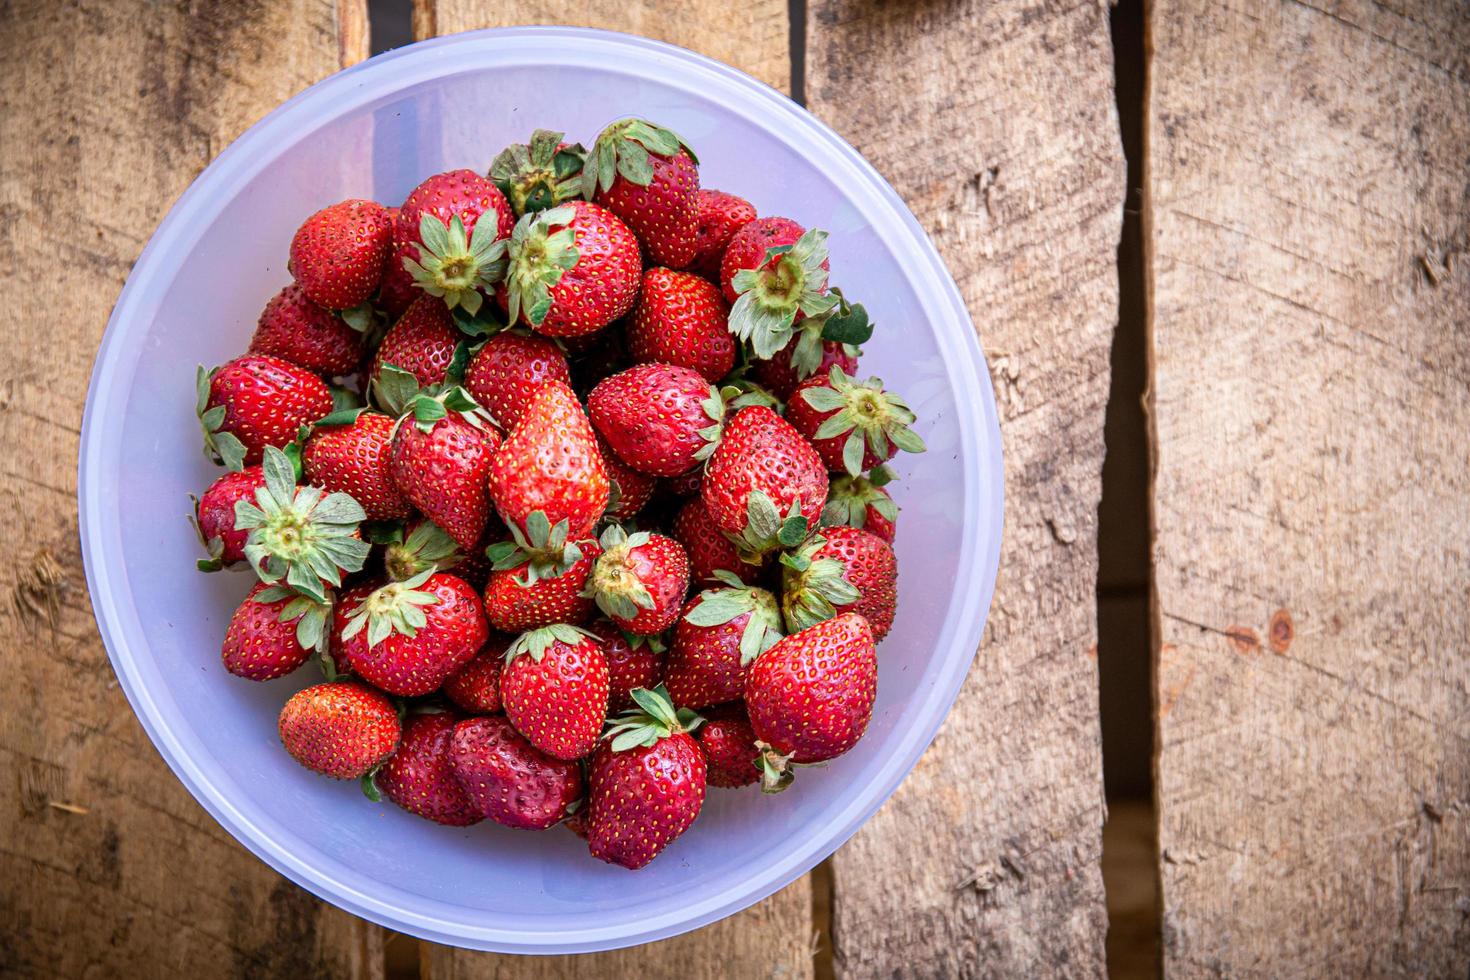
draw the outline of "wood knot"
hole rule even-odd
[[[1290,613],[1284,608],[1280,608],[1273,613],[1270,619],[1268,629],[1268,640],[1270,648],[1276,655],[1284,655],[1290,647],[1294,637],[1294,624]]]

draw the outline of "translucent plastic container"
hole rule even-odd
[[[117,675],[144,727],[177,776],[224,827],[264,861],[325,900],[388,927],[441,943],[510,952],[551,953],[613,948],[671,936],[728,915],[780,889],[835,850],[885,801],[933,738],[964,679],[978,644],[996,576],[1002,520],[1001,450],[992,389],[970,318],[943,263],[897,195],[851,147],[786,97],[728,67],[670,46],[618,34],[568,29],[514,29],[467,34],[411,46],[335,75],[291,100],[244,134],[199,177],[160,226],[135,267],[112,315],[92,374],[79,463],[81,536],[93,606]],[[590,859],[582,841],[561,829],[536,835],[485,824],[466,829],[442,828],[300,768],[280,749],[275,732],[278,708],[312,673],[258,685],[227,676],[218,654],[225,625],[249,586],[246,574],[199,575],[187,494],[202,491],[219,472],[203,458],[193,410],[195,364],[216,364],[242,353],[265,301],[286,282],[286,246],[303,216],[342,197],[368,197],[395,204],[424,176],[450,168],[485,170],[496,151],[539,126],[559,128],[588,144],[606,122],[625,115],[644,115],[676,129],[699,150],[702,184],[742,194],[767,215],[783,214],[831,232],[832,280],[867,305],[878,326],[862,364],[909,398],[930,451],[898,460],[900,612],[880,651],[879,701],[868,734],[853,751],[825,768],[803,770],[788,793],[712,790],[696,825],[647,868],[634,873]]]

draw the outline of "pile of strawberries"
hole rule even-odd
[[[588,150],[544,129],[498,155],[486,176],[462,169],[429,176],[398,208],[349,199],[309,216],[290,244],[291,283],[267,303],[246,355],[198,375],[198,412],[208,453],[228,470],[197,500],[196,522],[209,554],[200,568],[247,565],[259,579],[234,614],[222,644],[225,668],[250,681],[277,679],[315,658],[326,679],[292,696],[279,715],[279,737],[296,761],[438,823],[464,827],[484,819],[538,831],[566,822],[601,860],[638,869],[692,825],[709,786],[785,788],[796,766],[827,761],[851,749],[867,728],[876,693],[875,643],[889,632],[896,606],[895,509],[882,464],[900,450],[923,451],[909,407],[877,379],[856,380],[858,345],[872,334],[866,311],[829,286],[826,235],[699,185],[698,158],[677,134],[641,119],[610,124]]]

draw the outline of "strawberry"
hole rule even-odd
[[[684,140],[672,131],[640,119],[625,119],[609,125],[598,137],[583,169],[583,196],[609,209],[630,227],[647,250],[652,263],[675,269],[686,267],[694,258],[699,215],[697,158]]]
[[[467,826],[477,823],[484,818],[481,810],[463,789],[455,776],[452,752],[455,728],[460,718],[452,711],[414,715],[404,726],[400,746],[375,775],[376,788],[404,810],[434,822],[450,826]]]
[[[825,232],[815,230],[800,232],[800,226],[784,218],[762,218],[749,223],[734,236],[722,260],[721,277],[725,298],[732,303],[728,328],[737,339],[749,342],[756,358],[769,359],[793,339],[796,323],[803,318],[816,318],[828,314],[838,305],[838,297],[827,295],[828,257]]]
[[[673,521],[672,534],[685,549],[690,562],[692,580],[698,583],[718,582],[715,573],[720,570],[732,572],[746,585],[759,584],[765,572],[766,564],[750,564],[742,559],[737,549],[714,522],[700,497],[696,496],[685,502]]]
[[[895,537],[898,509],[885,487],[894,477],[886,467],[879,466],[866,476],[837,476],[831,483],[822,518],[823,526],[843,525],[865,529],[892,545]]]
[[[742,702],[734,701],[704,710],[705,722],[694,735],[706,759],[708,785],[723,788],[739,788],[756,782],[760,777],[755,735]]]
[[[704,467],[697,467],[685,473],[659,481],[661,488],[676,497],[685,498],[698,496],[702,488]]]
[[[466,719],[455,724],[450,754],[454,776],[479,813],[503,826],[531,830],[547,830],[566,817],[573,804],[582,798],[583,782],[579,763],[555,759],[538,750],[502,716]]]
[[[509,237],[515,218],[510,206],[497,185],[470,170],[455,170],[430,176],[411,192],[397,214],[394,233],[403,265],[420,289],[432,296],[441,298],[448,309],[463,307],[471,316],[479,311],[484,297],[504,275],[505,238]]]
[[[238,471],[227,471],[214,481],[196,502],[195,525],[209,555],[208,559],[199,559],[196,564],[201,571],[213,571],[233,565],[245,559],[244,548],[248,534],[248,530],[236,529],[235,504],[241,500],[253,500],[257,490],[264,487],[265,480],[262,468],[257,465]]]
[[[689,562],[681,546],[674,540],[661,534],[639,531],[630,536],[620,525],[613,524],[605,530],[600,541],[603,553],[597,560],[583,595],[594,597],[599,608],[621,628],[638,635],[657,634],[668,628],[677,616],[689,583]]]
[[[360,585],[342,592],[334,612],[332,648],[341,665],[385,692],[402,696],[419,696],[437,690],[449,676],[475,657],[490,635],[479,596],[464,582],[455,576],[430,571],[403,582]]]
[[[889,632],[895,616],[897,599],[897,561],[891,546],[872,533],[846,526],[833,526],[810,538],[796,553],[783,556],[783,609],[788,629],[794,632],[808,628],[835,615],[849,611],[861,614],[868,622],[875,641],[881,641]]]
[[[372,539],[373,543],[383,545],[383,569],[393,581],[404,581],[428,570],[449,571],[477,589],[482,588],[489,571],[480,542],[466,552],[458,547],[450,536],[430,520],[418,515],[404,524],[380,528]],[[502,530],[497,519],[493,531],[497,536]]]
[[[299,284],[294,283],[285,287],[270,300],[262,313],[248,349],[248,353],[274,356],[314,373],[331,376],[351,374],[356,371],[363,357],[363,336],[336,313],[312,302]]]
[[[331,603],[322,603],[296,593],[282,586],[260,582],[255,585],[233,615],[223,643],[222,656],[225,668],[233,675],[255,681],[271,680],[292,673],[308,659],[313,651],[325,652],[327,636],[327,620]]]
[[[850,375],[857,370],[858,349],[851,345],[821,339],[813,360],[810,349],[809,333],[803,329],[770,359],[753,361],[750,366],[750,377],[783,401],[789,400],[798,384],[815,374],[826,374],[834,364]]]
[[[388,210],[376,202],[354,199],[334,204],[315,213],[300,226],[291,242],[288,267],[307,298],[327,310],[346,310],[367,302],[378,289],[386,256],[392,245],[392,223]]]
[[[500,634],[492,633],[483,648],[474,658],[450,676],[443,685],[443,692],[450,701],[468,714],[489,714],[501,711],[499,680],[504,661],[504,655],[511,638]]]
[[[637,306],[626,330],[628,349],[635,363],[659,362],[697,370],[711,384],[717,383],[732,370],[735,362],[735,342],[727,326],[729,308],[718,288],[696,274],[651,267],[644,272]]]
[[[590,853],[601,860],[635,870],[646,865],[694,822],[704,802],[707,770],[704,756],[689,732],[703,720],[687,709],[676,711],[663,688],[633,691],[638,708],[620,717],[594,755],[589,766],[586,827]]]
[[[580,144],[566,144],[562,133],[537,128],[527,144],[513,144],[497,155],[490,168],[489,177],[505,195],[517,216],[533,211],[542,211],[577,197],[581,192],[581,177],[586,151]]]
[[[553,380],[570,385],[570,375],[566,358],[554,341],[519,329],[499,333],[487,339],[470,361],[465,373],[464,388],[493,415],[497,423],[508,430],[517,425],[537,388],[545,381]]]
[[[462,337],[446,307],[432,298],[420,296],[387,331],[376,353],[370,372],[375,391],[381,396],[380,386],[384,383],[385,367],[390,365],[413,376],[419,386],[426,387],[440,384],[445,381]],[[398,412],[402,406],[380,397],[379,401],[391,412]]]
[[[679,616],[665,668],[665,683],[676,705],[697,709],[741,697],[751,662],[783,637],[780,610],[775,596],[763,589],[745,586],[729,572],[720,572],[719,579],[727,587],[703,591],[686,604]]]
[[[653,496],[658,482],[655,477],[638,472],[621,461],[603,436],[599,432],[597,441],[610,481],[610,494],[605,519],[624,523],[638,513]]]
[[[414,301],[423,295],[412,275],[404,265],[405,254],[410,246],[398,242],[395,237],[386,257],[376,303],[392,320],[400,317]],[[395,225],[400,208],[389,208]]]
[[[609,669],[609,715],[619,713],[634,707],[631,691],[637,688],[652,688],[661,682],[666,647],[658,636],[644,636],[627,633],[608,619],[597,619],[587,629],[601,640]]]
[[[606,714],[609,684],[608,668],[600,643],[590,633],[568,624],[556,624],[524,633],[510,645],[501,677],[502,704],[509,720],[536,748],[558,759],[573,760],[587,755],[595,748]]]
[[[483,410],[459,387],[434,397],[422,392],[408,405],[412,416],[401,420],[393,437],[389,460],[391,477],[403,496],[450,536],[459,547],[468,551],[479,541],[491,515],[486,478],[502,437],[499,431],[489,424]]]
[[[808,528],[815,525],[823,509],[828,486],[826,468],[819,454],[792,426],[767,407],[756,405],[740,409],[727,425],[723,441],[710,458],[700,494],[715,525],[735,540],[743,555],[760,555],[780,547],[794,547],[804,539]]]
[[[818,763],[839,756],[853,747],[867,728],[876,695],[877,667],[873,637],[866,621],[857,613],[846,613],[785,637],[753,663],[745,685],[745,705],[761,751],[762,789],[776,793],[789,783],[791,763]]]
[[[789,403],[786,418],[817,449],[830,470],[855,476],[888,460],[899,450],[916,453],[925,451],[925,443],[909,427],[917,418],[900,396],[884,390],[881,379],[873,378],[858,383],[834,364],[827,375],[813,376],[798,386]]]
[[[486,612],[493,627],[506,632],[520,632],[560,623],[579,625],[592,616],[593,600],[582,595],[601,548],[594,538],[566,547],[562,561],[570,560],[572,564],[546,575],[532,573],[536,569],[509,563],[516,556],[509,556],[503,544],[492,547],[501,567],[492,570],[485,591]]]
[[[367,520],[382,521],[406,518],[411,510],[410,504],[392,480],[389,468],[389,452],[395,420],[381,413],[355,409],[331,414],[315,426],[302,451],[302,462],[307,482],[326,491],[347,493],[363,507]]]
[[[566,337],[595,333],[628,312],[636,299],[641,273],[641,260],[637,239],[624,223],[606,209],[584,201],[572,201],[547,211],[525,214],[516,225],[508,247],[505,299],[510,324],[524,324],[547,336]]]
[[[356,779],[364,777],[390,757],[399,745],[401,725],[393,703],[380,692],[359,683],[340,681],[314,685],[298,692],[290,698],[281,710],[278,725],[280,738],[288,753],[306,768],[335,779]]]
[[[692,469],[712,454],[721,434],[725,407],[719,393],[694,369],[663,364],[640,364],[601,381],[588,397],[588,414],[593,424],[623,462],[634,469],[654,476],[674,476]]]
[[[737,196],[716,190],[702,189],[697,194],[698,214],[694,257],[689,266],[691,270],[713,282],[719,283],[721,259],[730,241],[739,230],[757,217],[756,209],[747,201]]]
[[[266,446],[283,447],[295,439],[301,426],[315,422],[333,411],[331,390],[320,377],[279,358],[263,355],[244,355],[208,372],[201,366],[196,373],[197,413],[203,430],[206,453],[233,471],[261,462]]]

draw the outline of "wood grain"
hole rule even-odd
[[[93,624],[79,555],[75,499],[77,444],[87,379],[110,307],[137,254],[171,202],[229,140],[280,101],[339,67],[338,3],[321,0],[289,4],[85,3],[32,0],[0,6],[0,265],[6,276],[8,354],[0,368],[0,444],[6,447],[0,506],[10,558],[0,569],[0,646],[7,672],[0,698],[0,972],[12,977],[374,977],[382,966],[380,931],[323,904],[282,878],[231,839],[188,794],[153,750],[118,687]]]
[[[1462,260],[1470,241],[1470,20],[1462,3],[1409,0],[1403,3],[1156,0],[1150,16],[1154,55],[1148,112],[1155,379],[1159,752],[1157,765],[1166,970],[1171,976],[1465,976],[1470,961],[1470,692],[1470,345],[1470,267]]]
[[[1106,4],[968,2],[882,3],[875,0],[812,0],[807,25],[808,105],[854,145],[892,182],[930,233],[960,285],[988,351],[1005,433],[1007,518],[1000,581],[983,644],[964,690],[936,741],[893,799],[835,858],[834,937],[837,971],[847,976],[1101,975],[1106,924],[1099,861],[1103,804],[1100,768],[1095,637],[1096,526],[1110,345],[1117,304],[1116,256],[1125,178],[1114,106]]]

